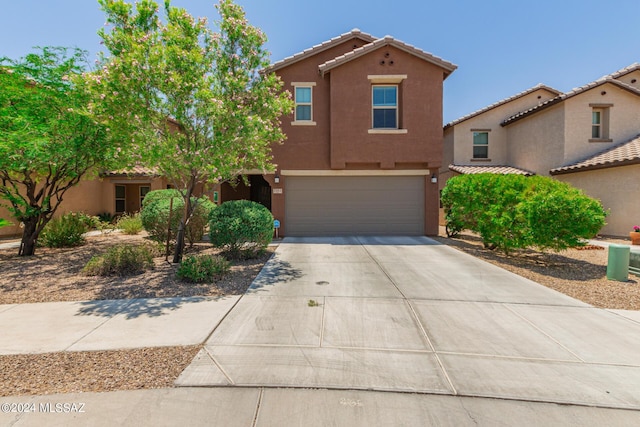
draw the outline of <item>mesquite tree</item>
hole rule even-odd
[[[82,76],[85,53],[76,49],[56,48],[48,47],[17,60],[0,58],[0,200],[24,226],[19,255],[34,255],[39,234],[50,220],[62,202],[66,192],[86,175],[107,164],[115,158],[118,147],[110,141],[108,128],[89,112],[91,97],[85,86]]]
[[[139,160],[149,166],[153,166],[177,188],[182,190],[184,213],[178,231],[174,262],[180,262],[184,245],[184,231],[195,210],[192,197],[197,188],[231,179],[248,169],[271,170],[271,145],[285,140],[279,125],[279,116],[291,113],[292,105],[289,93],[282,90],[282,81],[273,74],[263,74],[259,71],[269,64],[268,55],[263,46],[266,41],[265,35],[247,22],[244,11],[230,0],[223,0],[216,6],[221,17],[218,33],[209,29],[206,18],[195,19],[183,9],[171,6],[170,1],[165,1],[162,18],[157,3],[151,0],[141,0],[133,6],[122,0],[99,0],[111,28],[99,31],[109,54],[103,58],[102,68],[94,77],[95,89],[103,100],[101,106],[112,119],[114,132],[139,144]]]

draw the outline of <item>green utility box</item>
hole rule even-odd
[[[630,248],[629,246],[611,244],[609,247],[607,271],[607,279],[619,281],[628,281],[629,270]]]

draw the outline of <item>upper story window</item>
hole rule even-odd
[[[312,82],[303,83],[305,82],[295,82],[291,84],[294,86],[294,100],[295,104],[294,117],[294,121],[291,125],[313,125],[317,124],[313,120],[313,87],[316,84]]]
[[[398,129],[398,85],[374,85],[372,88],[372,102],[373,110],[372,114],[373,122],[372,129]]]
[[[591,109],[591,137],[588,142],[611,142],[609,134],[609,115],[611,104],[590,104]]]
[[[489,131],[473,131],[473,159],[488,159],[489,137],[488,139]]]

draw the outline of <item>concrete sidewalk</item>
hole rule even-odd
[[[72,351],[108,350],[145,347],[190,345],[202,343],[238,300],[239,296],[221,297],[161,298],[154,299],[106,300],[76,302],[59,302],[7,305],[0,305],[0,324],[2,328],[0,335],[0,355]]]
[[[520,401],[437,395],[380,392],[356,390],[326,390],[259,388],[184,388],[126,391],[106,393],[80,393],[45,396],[0,398],[0,404],[15,404],[33,411],[28,413],[0,412],[0,425],[15,426],[112,426],[116,425],[137,426],[183,426],[268,427],[297,426],[313,427],[336,426],[352,427],[391,426],[448,426],[455,427],[478,426],[537,426],[622,426],[636,427],[640,421],[639,413],[635,411]]]

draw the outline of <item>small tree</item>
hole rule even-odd
[[[0,196],[16,219],[24,224],[22,239],[18,255],[33,255],[39,234],[54,215],[67,191],[98,166],[105,165],[116,156],[117,146],[110,142],[107,126],[97,121],[87,110],[92,102],[81,75],[85,52],[75,49],[45,47],[39,52],[17,60],[0,58],[0,184]]]
[[[271,144],[282,142],[284,137],[279,125],[279,117],[292,111],[291,95],[282,89],[282,82],[273,74],[260,74],[260,70],[269,64],[268,55],[263,46],[266,40],[262,31],[248,24],[243,9],[229,0],[221,0],[217,6],[221,17],[219,34],[208,29],[206,18],[195,19],[183,9],[171,6],[169,0],[164,1],[164,22],[160,19],[158,5],[152,0],[141,0],[133,6],[121,0],[99,0],[113,29],[99,32],[111,56],[104,59],[103,69],[95,76],[95,88],[99,93],[118,133],[141,143],[142,161],[155,167],[177,188],[183,189],[184,211],[180,222],[173,262],[180,262],[184,246],[185,230],[195,210],[192,196],[197,189],[233,178],[244,170],[253,169],[268,170],[272,168],[270,150]]]

